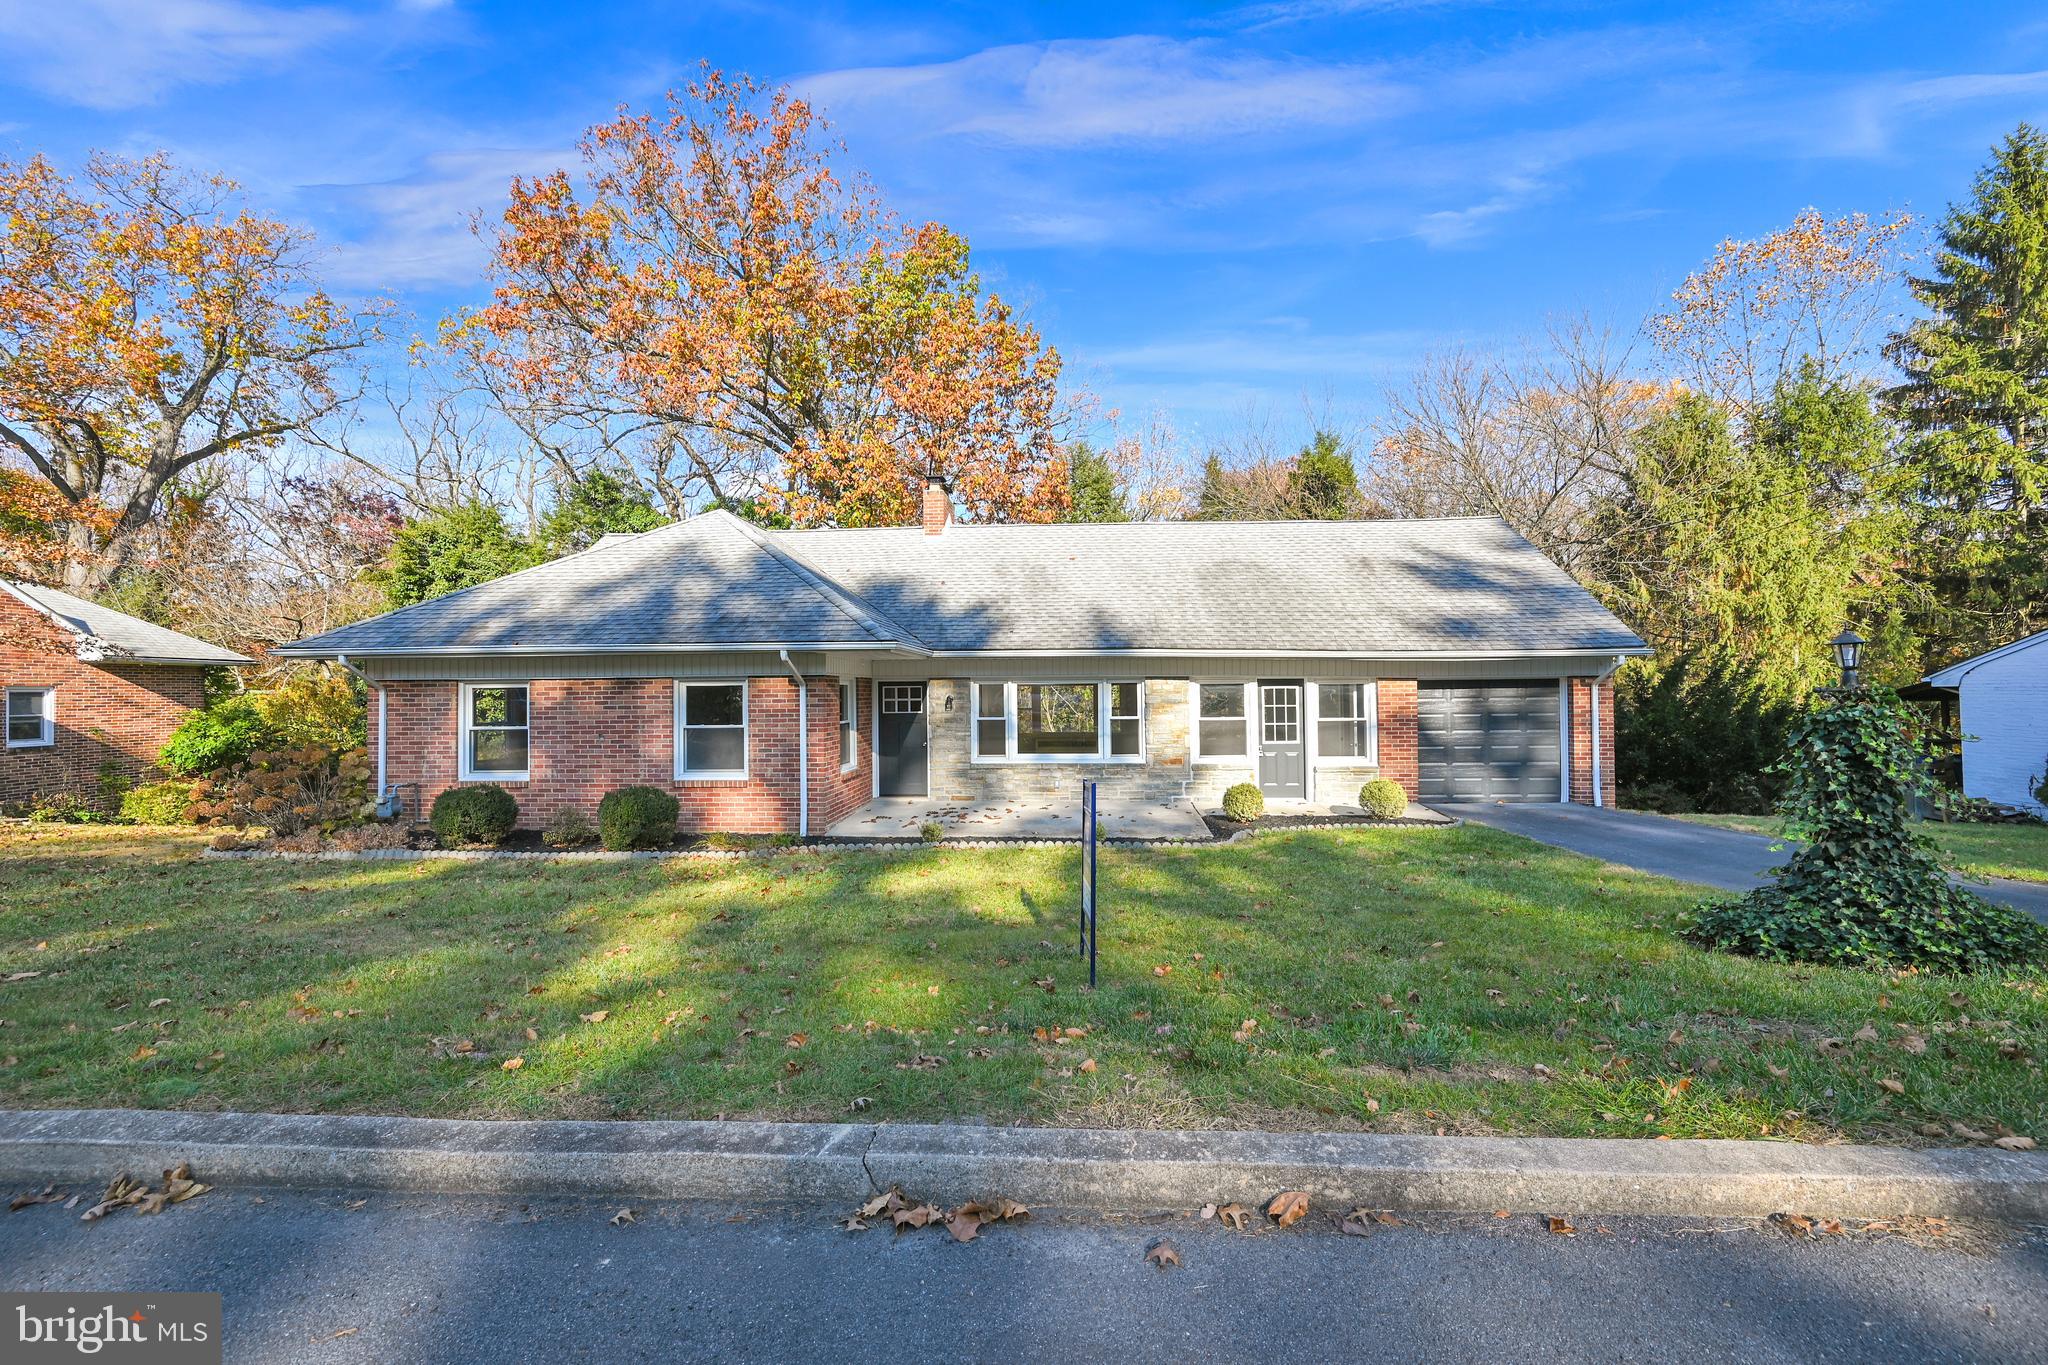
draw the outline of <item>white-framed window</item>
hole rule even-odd
[[[521,683],[462,684],[461,692],[460,777],[464,780],[525,781],[529,775],[531,742],[528,685]]]
[[[679,780],[745,780],[748,772],[747,683],[743,680],[676,683],[676,741],[675,774]]]
[[[1372,766],[1376,764],[1376,684],[1372,682],[1316,682],[1317,754],[1319,761],[1340,765]]]
[[[47,747],[55,744],[54,688],[9,688],[5,695],[5,745],[9,748]]]
[[[1143,762],[1144,755],[1143,686],[1140,682],[1063,681],[984,683],[974,684],[973,759],[982,762]]]
[[[1194,717],[1190,727],[1194,762],[1247,762],[1251,755],[1252,684],[1244,681],[1196,682],[1192,684]]]
[[[856,707],[857,685],[854,680],[841,680],[838,685],[839,701],[839,742],[841,771],[849,771],[857,765],[858,717]]]

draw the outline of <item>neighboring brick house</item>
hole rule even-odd
[[[370,732],[380,786],[422,806],[453,784],[494,780],[515,792],[527,827],[628,783],[659,784],[679,796],[685,830],[819,832],[875,797],[924,796],[937,808],[1072,794],[1091,776],[1110,798],[1215,804],[1231,783],[1256,781],[1272,802],[1349,803],[1365,780],[1384,774],[1424,802],[1465,799],[1613,801],[1612,670],[1644,643],[1529,543],[1496,518],[1332,522],[956,525],[944,486],[932,484],[919,528],[766,531],[720,510],[637,535],[609,537],[582,553],[287,646],[280,655],[344,660],[372,681]]]
[[[163,743],[187,712],[204,704],[203,676],[206,668],[250,664],[245,656],[53,589],[0,582],[0,692],[4,692],[5,732],[0,751],[0,804],[13,805],[41,796],[94,793],[108,764],[131,782],[146,775]]]

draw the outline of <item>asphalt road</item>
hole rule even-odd
[[[227,1360],[263,1362],[762,1360],[1189,1360],[1229,1355],[1297,1360],[1592,1361],[2041,1361],[2048,1336],[2048,1234],[1955,1229],[1933,1249],[1869,1233],[1801,1242],[1770,1226],[1715,1220],[1574,1219],[1578,1236],[1554,1236],[1537,1217],[1415,1219],[1364,1238],[1338,1236],[1322,1209],[1288,1230],[1239,1235],[1189,1217],[1120,1221],[1044,1215],[956,1246],[942,1231],[841,1233],[836,1210],[643,1205],[633,1225],[609,1226],[615,1205],[370,1195],[358,1208],[348,1193],[216,1191],[150,1218],[124,1212],[90,1226],[55,1205],[0,1215],[0,1284],[8,1289],[205,1290],[224,1293]],[[1162,1234],[1177,1243],[1184,1266],[1160,1272],[1142,1254]]]
[[[1564,804],[1458,802],[1434,804],[1435,810],[1617,864],[1668,877],[1734,891],[1747,890],[1764,882],[1764,872],[1787,861],[1789,844],[1768,837],[1642,813]],[[2048,885],[2001,879],[1963,882],[1988,900],[2010,905],[2048,924]]]

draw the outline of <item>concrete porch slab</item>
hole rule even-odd
[[[917,838],[925,821],[938,821],[950,838],[1078,839],[1080,835],[1079,799],[1021,799],[980,804],[954,803],[923,797],[876,798],[831,826],[825,833],[832,838],[873,839]],[[1169,803],[1098,799],[1099,836],[1111,839],[1206,839],[1210,831],[1191,801],[1182,800]]]

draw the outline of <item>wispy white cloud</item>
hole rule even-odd
[[[361,227],[336,249],[328,277],[342,286],[375,289],[472,284],[482,279],[487,249],[472,230],[472,220],[480,213],[487,217],[504,204],[512,176],[538,174],[573,162],[573,148],[474,148],[428,155],[415,171],[399,179],[376,183],[308,186],[304,195],[325,202],[329,213],[358,220]]]
[[[246,0],[0,0],[0,38],[5,40],[14,77],[55,98],[97,109],[119,109],[149,104],[177,86],[227,81],[253,68],[285,62],[358,28],[357,18],[331,8],[270,6]]]

